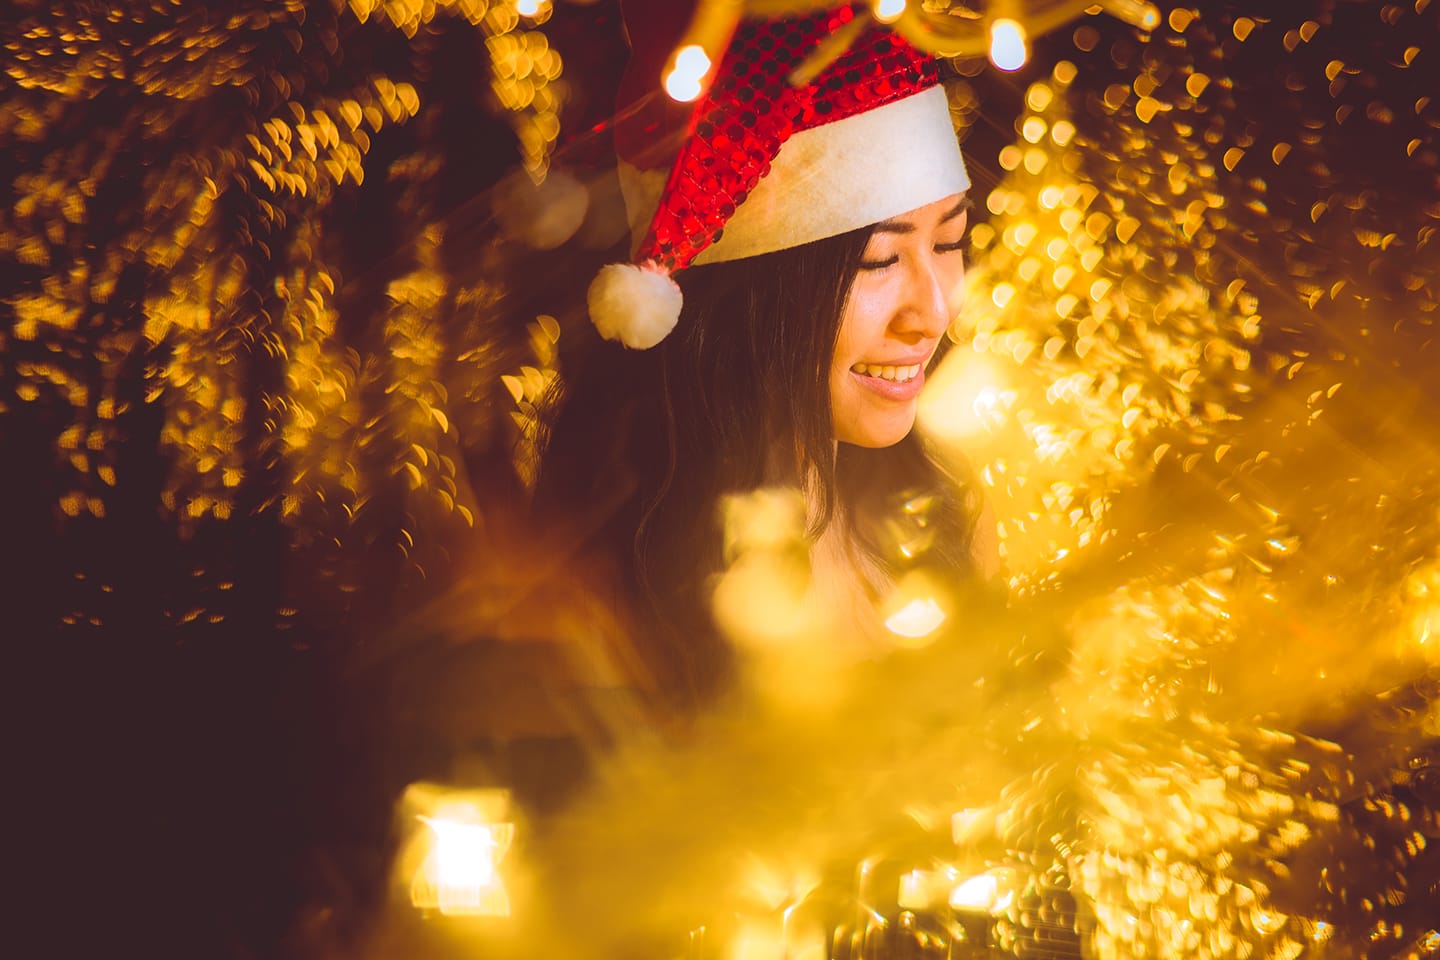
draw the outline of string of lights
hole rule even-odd
[[[1028,62],[1030,40],[1052,31],[1087,13],[1103,12],[1143,30],[1152,30],[1161,23],[1159,9],[1143,0],[1106,0],[1097,4],[1081,0],[996,3],[979,12],[970,5],[939,0],[875,0],[859,9],[858,14],[790,72],[791,83],[802,84],[840,56],[872,20],[889,26],[916,47],[948,59],[987,56],[998,69],[1015,72]],[[671,57],[665,73],[665,88],[673,99],[686,103],[699,97],[739,21],[747,15],[775,17],[813,12],[832,5],[806,0],[701,0],[682,40]]]

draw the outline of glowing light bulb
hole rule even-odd
[[[701,46],[692,44],[680,48],[676,53],[674,59],[674,66],[665,78],[664,83],[667,94],[677,102],[690,102],[699,97],[702,91],[702,81],[711,69],[711,60]]]
[[[516,10],[519,15],[528,18],[533,18],[540,14],[544,6],[546,6],[547,0],[517,0],[516,5]]]
[[[997,68],[1006,71],[1015,71],[1024,66],[1028,59],[1027,38],[1024,27],[1017,21],[1005,18],[993,20],[990,29],[991,44],[989,54],[991,60]]]
[[[906,6],[906,0],[873,0],[873,10],[875,19],[883,23],[888,23],[896,20],[904,13]]]

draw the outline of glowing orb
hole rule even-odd
[[[420,825],[409,835],[398,865],[413,906],[422,911],[435,911],[445,916],[509,917],[512,913],[511,900],[500,867],[515,837],[515,824],[505,819],[509,791],[497,790],[452,790],[433,784],[411,784],[401,802],[410,823]]]
[[[891,633],[907,639],[916,640],[927,637],[940,627],[946,619],[946,614],[933,597],[914,599],[885,620],[885,626]]]
[[[1027,38],[1023,26],[1017,21],[1000,17],[992,22],[990,30],[991,43],[989,54],[991,60],[997,68],[1006,71],[1015,71],[1024,66],[1028,59]]]
[[[703,89],[702,82],[712,66],[710,58],[699,45],[692,44],[680,48],[675,55],[674,66],[665,79],[664,84],[667,94],[677,102],[690,102],[699,97]]]
[[[906,6],[906,0],[875,0],[873,7],[875,19],[883,23],[889,23],[897,19],[904,13]]]

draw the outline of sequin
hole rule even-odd
[[[839,120],[900,100],[938,82],[936,61],[885,30],[873,26],[806,86],[790,87],[783,77],[793,64],[803,61],[824,38],[853,20],[854,10],[848,6],[784,20],[747,21],[737,30],[717,73],[719,79],[699,102],[691,118],[693,133],[685,142],[668,179],[665,200],[636,256],[657,260],[671,269],[682,269],[720,235],[720,229],[768,171],[785,140],[796,131]]]

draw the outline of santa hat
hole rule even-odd
[[[675,327],[683,299],[671,275],[691,265],[734,260],[790,248],[888,219],[967,189],[970,185],[934,60],[879,25],[865,25],[846,51],[805,83],[791,83],[793,71],[829,38],[856,29],[855,18],[868,16],[868,5],[852,4],[787,19],[745,20],[739,24],[707,90],[688,108],[651,97],[615,128],[621,183],[632,233],[632,263],[606,265],[588,289],[589,315],[603,336],[638,350],[654,346]],[[635,51],[627,81],[633,93],[639,69],[657,89],[661,72],[654,48],[660,43],[666,57],[674,46],[675,0],[663,0],[670,13],[650,20],[626,18]],[[684,122],[678,155],[661,149],[668,124]]]

